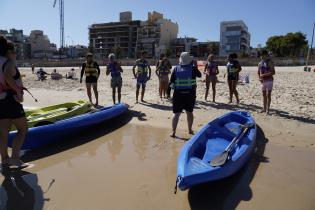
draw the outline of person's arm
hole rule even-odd
[[[117,66],[118,66],[120,72],[121,72],[122,74],[123,70],[119,62],[117,62]]]
[[[217,64],[216,66],[216,75],[220,74],[219,73],[219,69]]]
[[[196,66],[193,66],[193,73],[195,76],[200,78],[202,75],[201,73]]]
[[[158,60],[156,64],[156,67],[157,69],[160,64],[160,60]]]
[[[100,68],[98,64],[96,62],[96,67],[98,74],[97,78],[99,78],[100,74]]]
[[[106,68],[106,75],[108,76],[110,74],[109,65],[107,65]]]
[[[85,68],[85,64],[83,63],[82,65],[80,77],[80,83],[82,83],[82,79],[84,74]]]
[[[176,80],[175,68],[177,67],[175,67],[172,72],[171,75],[170,83],[173,83],[174,84]]]
[[[133,71],[134,78],[138,78],[137,77],[135,70],[135,69],[137,65],[138,61],[136,61],[134,65],[132,71],[133,69]]]
[[[148,65],[149,75],[148,79],[150,80],[151,76],[151,68],[149,64]]]
[[[206,74],[208,66],[208,62],[205,66],[204,70],[204,74]]]
[[[242,68],[239,62],[237,60],[237,65],[238,71],[239,73],[242,69]]]

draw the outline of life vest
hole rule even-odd
[[[239,73],[239,69],[237,64],[236,66],[237,62],[233,61],[232,62],[228,62],[227,67],[227,73],[230,75],[234,75]]]
[[[7,94],[5,93],[12,92],[14,93],[15,91],[6,83],[4,73],[4,68],[6,64],[8,61],[9,60],[5,58],[0,56],[0,96],[3,96]],[[13,79],[15,80],[17,86],[21,88],[22,91],[23,83],[22,85],[21,75],[17,67],[16,68],[16,73],[14,77],[13,75]]]
[[[119,71],[117,62],[112,62],[114,63],[109,63],[108,66],[110,72],[112,77],[117,77],[121,76],[121,72]]]
[[[174,88],[175,89],[192,89],[196,84],[196,79],[193,79],[192,77],[193,65],[179,65],[174,69],[176,77]]]
[[[98,77],[98,72],[96,67],[95,62],[90,63],[90,65],[87,61],[85,64],[85,70],[84,68],[85,74],[88,78],[89,76]]]
[[[137,69],[137,73],[141,75],[146,75],[148,72],[148,62],[145,60],[138,60]]]
[[[170,72],[169,67],[166,65],[161,64],[160,68],[159,66],[159,71],[160,75],[168,75]]]
[[[207,71],[208,75],[216,75],[217,71],[217,64],[214,62],[210,62],[210,60],[207,64]]]
[[[268,60],[264,60],[260,62],[258,66],[258,71],[259,69],[260,74],[264,74],[269,73],[271,72],[270,63],[270,61]],[[273,80],[273,76],[271,75],[263,78],[264,81],[269,80]]]

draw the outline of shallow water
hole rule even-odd
[[[261,130],[258,136],[259,143],[257,151],[248,165],[233,177],[217,182],[195,187],[188,191],[173,194],[176,175],[177,156],[181,147],[185,142],[181,140],[169,138],[169,130],[138,125],[121,123],[123,127],[115,126],[116,120],[104,125],[85,134],[86,137],[79,136],[73,139],[36,151],[25,154],[24,159],[32,162],[36,165],[21,174],[14,174],[1,179],[2,185],[0,189],[0,207],[6,206],[15,209],[42,209],[106,209],[113,210],[138,209],[142,210],[153,209],[179,210],[186,209],[233,209],[237,207],[241,209],[271,209],[268,207],[276,207],[280,209],[301,206],[296,204],[303,203],[305,209],[310,209],[315,202],[310,195],[314,190],[314,184],[310,184],[315,168],[310,168],[306,163],[311,161],[314,153],[292,150],[274,145],[265,151],[268,145]],[[301,197],[296,196],[303,192],[307,194]],[[270,202],[264,203],[267,198]],[[288,199],[294,200],[293,204]],[[290,168],[286,167],[289,162]]]

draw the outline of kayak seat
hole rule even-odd
[[[218,137],[214,138],[208,139],[206,145],[206,149],[204,155],[202,159],[204,162],[208,162],[210,161],[216,156],[224,151],[229,144],[231,142],[223,138]]]
[[[187,170],[189,171],[186,171],[188,176],[189,175],[194,174],[201,173],[208,170],[212,168],[209,163],[205,162],[197,157],[191,157],[189,160]]]

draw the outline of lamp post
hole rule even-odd
[[[312,49],[314,35],[315,25],[315,21],[313,25],[313,30],[312,35],[311,44],[308,50],[306,62],[306,70],[308,67],[309,55]]]

